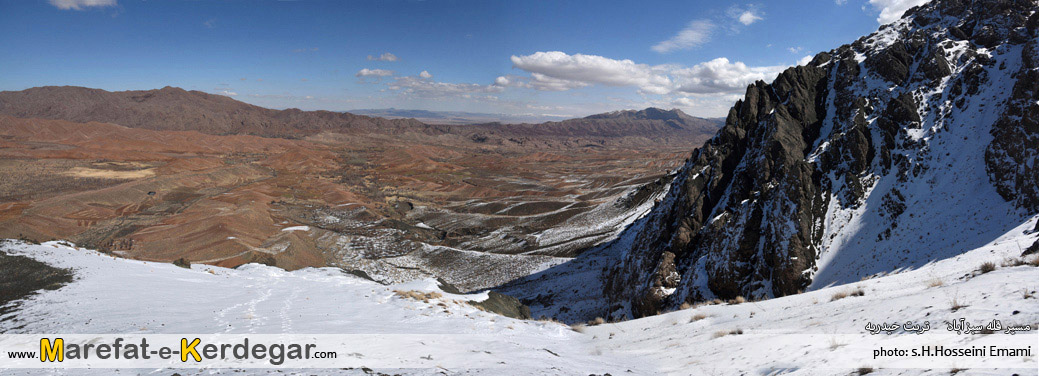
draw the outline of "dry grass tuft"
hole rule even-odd
[[[1025,265],[1028,263],[1022,258],[1006,258],[1001,262],[1000,266],[1005,268],[1006,267],[1013,267]]]
[[[723,337],[729,335],[742,335],[743,333],[742,329],[737,328],[732,330],[726,331],[719,331],[714,333],[713,338],[718,338]]]
[[[606,321],[605,319],[601,317],[596,317],[595,319],[591,320],[587,323],[588,326],[592,326],[601,325],[607,322]]]
[[[690,323],[702,320],[706,318],[708,316],[706,315],[701,313],[693,315],[690,319]]]
[[[693,307],[693,305],[688,302],[684,302],[680,305],[679,309],[681,310],[685,310]]]
[[[561,325],[566,325],[566,324],[554,318],[549,317],[542,315],[541,317],[537,319],[537,321],[542,322],[553,323]]]
[[[571,324],[571,329],[576,332],[580,333],[584,333],[586,328],[586,325],[582,323],[577,323],[572,325]]]
[[[861,288],[850,291],[842,291],[838,292],[831,296],[831,301],[834,301],[848,297],[855,296],[864,296],[865,292]]]
[[[968,305],[961,302],[959,302],[957,298],[953,298],[951,302],[951,305],[950,310],[954,312],[960,310],[960,309],[968,307]]]
[[[831,337],[829,341],[829,347],[831,351],[835,350],[845,345],[845,344],[840,343],[836,337]]]
[[[395,295],[399,296],[399,297],[411,299],[428,303],[432,299],[440,298],[444,295],[438,292],[423,292],[414,290],[404,291],[398,290],[394,290]]]
[[[985,262],[979,267],[978,271],[982,274],[988,273],[993,271],[996,269],[996,265],[992,262]]]
[[[875,370],[871,367],[861,367],[857,370],[857,374],[860,375],[864,375],[872,373]]]
[[[928,287],[939,287],[944,285],[944,282],[939,278],[932,278],[928,283]]]

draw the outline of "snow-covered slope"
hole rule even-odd
[[[706,305],[636,320],[573,329],[557,322],[510,319],[485,312],[461,302],[484,299],[486,294],[455,295],[442,292],[432,280],[388,287],[329,268],[287,271],[255,264],[232,269],[195,265],[192,269],[118,258],[53,242],[40,245],[5,242],[3,252],[28,256],[56,266],[74,269],[75,281],[58,290],[44,292],[17,303],[18,308],[0,319],[0,333],[92,333],[302,333],[387,335],[370,343],[372,351],[386,351],[386,341],[397,341],[401,350],[390,359],[352,354],[379,371],[394,374],[582,375],[610,373],[614,375],[759,374],[829,375],[852,374],[866,366],[878,374],[948,374],[950,368],[986,367],[965,374],[1027,374],[1036,370],[1036,356],[992,359],[950,359],[872,358],[872,350],[881,346],[941,345],[955,347],[991,343],[1026,346],[1039,340],[1035,327],[1039,322],[1039,268],[1031,265],[1004,266],[985,274],[974,271],[981,263],[1017,259],[1018,244],[1036,238],[1028,230],[1035,226],[1035,219],[968,253],[922,266],[916,270],[782,298],[739,304]],[[1031,325],[1032,332],[969,336],[944,331],[945,323],[962,317],[976,323],[998,318],[1006,325]],[[904,333],[870,335],[863,329],[866,323],[906,322],[929,323],[934,330],[924,334]],[[419,351],[421,339],[434,335],[450,336],[454,334],[486,339]],[[169,370],[129,370],[91,369],[54,372],[93,374],[170,374]],[[426,302],[398,297],[394,290],[436,292],[444,295]],[[297,372],[304,374],[365,374],[365,370],[315,369]],[[237,373],[241,370],[177,370],[182,374]],[[47,370],[0,370],[3,374],[47,374]],[[401,369],[378,368],[391,361],[411,365]],[[862,291],[864,295],[832,300],[836,294]],[[471,364],[485,364],[489,358],[501,367],[472,368]],[[250,369],[246,373],[282,373],[274,370]]]

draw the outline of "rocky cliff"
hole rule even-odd
[[[742,296],[753,300],[793,294],[803,290],[919,266],[936,259],[947,258],[985,241],[1039,213],[1039,32],[1039,7],[1035,1],[941,0],[908,10],[902,19],[847,45],[817,55],[809,64],[788,69],[770,83],[756,82],[729,112],[725,125],[709,142],[694,151],[659,204],[639,223],[622,236],[629,238],[607,247],[616,261],[602,272],[608,308],[605,316],[646,316],[688,302]]]

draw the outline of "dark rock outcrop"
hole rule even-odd
[[[988,85],[1000,85],[1015,79],[1003,117],[990,125],[994,140],[982,149],[988,177],[1001,196],[1025,212],[1039,212],[1039,80],[1035,1],[971,1],[940,0],[908,11],[905,18],[851,44],[817,55],[809,64],[784,70],[771,84],[756,82],[730,111],[724,127],[689,159],[678,173],[665,199],[645,218],[630,247],[620,250],[618,263],[603,271],[608,312],[613,317],[650,315],[689,302],[740,297],[766,298],[794,294],[808,287],[818,269],[817,262],[837,230],[827,227],[830,213],[843,210],[849,216],[873,215],[882,241],[906,218],[907,199],[904,189],[934,186],[937,177],[922,178],[929,169],[945,169],[952,175],[956,157],[935,140],[962,142],[970,137],[947,134],[952,123],[973,127],[983,120],[951,121],[1002,102],[979,97]],[[1000,73],[999,65],[1014,64],[1019,53],[1021,63],[1014,74]],[[876,205],[863,207],[869,197],[877,197]]]

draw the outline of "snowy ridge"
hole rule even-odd
[[[1036,356],[992,359],[872,359],[872,350],[879,347],[934,345],[961,347],[990,344],[1027,346],[1039,340],[1038,266],[1010,263],[984,274],[974,270],[983,263],[1017,259],[1017,244],[1035,240],[1036,217],[975,250],[907,272],[776,299],[738,304],[705,305],[637,320],[576,328],[550,321],[516,320],[481,311],[460,301],[486,299],[486,294],[460,295],[445,293],[432,280],[385,286],[328,268],[287,271],[256,264],[230,269],[201,265],[186,269],[167,264],[123,259],[54,242],[34,245],[6,241],[0,251],[28,256],[55,266],[73,268],[76,280],[61,289],[43,292],[14,304],[18,307],[0,320],[0,333],[131,333],[148,334],[213,333],[386,334],[371,345],[381,350],[394,347],[384,341],[397,341],[401,350],[392,361],[413,365],[405,368],[374,368],[380,373],[412,375],[453,374],[519,375],[630,374],[634,375],[751,374],[831,375],[851,374],[866,366],[879,375],[947,375],[952,368],[977,368],[963,374],[1027,374],[1038,367]],[[937,329],[961,317],[978,323],[997,318],[1007,325],[1029,325],[1033,330],[1019,334],[959,335]],[[867,322],[906,322],[927,323],[936,330],[923,334],[903,332],[874,336],[863,329]],[[505,339],[454,343],[456,347],[422,350],[419,340],[433,334]],[[91,370],[62,370],[61,374],[170,374],[169,370],[95,369]],[[436,292],[443,295],[425,302],[395,296],[394,291]],[[303,374],[368,374],[364,369],[285,370]],[[467,365],[467,356],[477,365],[492,359],[503,367],[474,368]],[[3,374],[41,374],[48,370],[6,369]],[[247,374],[281,374],[273,369],[248,369]],[[204,374],[240,373],[234,369],[207,369]],[[863,296],[834,297],[858,290]],[[385,359],[371,359],[371,364],[385,364]],[[1037,263],[1034,255],[1020,261]],[[435,353],[433,363],[422,357]],[[365,360],[364,353],[350,355]]]
[[[639,317],[717,298],[773,298],[894,272],[910,270],[975,249],[1034,217],[1039,211],[1039,128],[1036,124],[1039,69],[1039,5],[1034,1],[946,1],[933,2],[909,11],[904,18],[850,44],[817,55],[808,65],[787,69],[771,83],[756,82],[730,112],[725,127],[697,151],[679,172],[666,196],[644,218],[624,231],[619,240],[594,251],[603,267],[598,281],[585,281],[583,289],[602,289],[604,305],[595,315],[614,318]],[[546,306],[568,304],[547,300],[548,294],[530,288],[524,298]],[[569,293],[593,300],[597,292]],[[567,320],[590,318],[562,311]],[[558,275],[577,266],[563,264]]]

